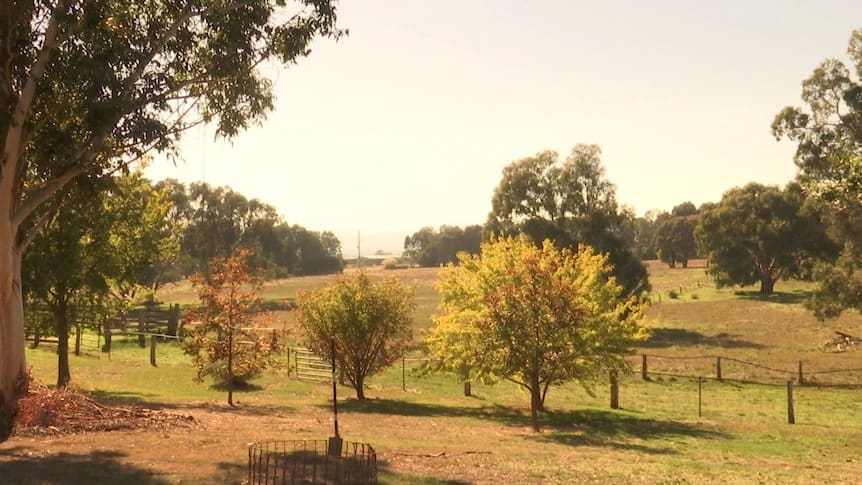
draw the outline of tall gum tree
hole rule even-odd
[[[862,312],[862,27],[852,33],[848,43],[847,54],[849,65],[838,59],[826,59],[817,66],[809,77],[802,82],[802,106],[786,107],[778,113],[771,127],[777,139],[786,138],[798,143],[794,160],[799,169],[799,178],[808,196],[825,206],[832,228],[842,245],[841,255],[834,264],[821,264],[815,272],[815,278],[819,285],[808,305],[819,319],[836,318],[844,311],[854,309]]]
[[[21,261],[29,242],[63,202],[56,194],[80,175],[100,177],[133,163],[153,150],[175,156],[177,140],[184,131],[202,122],[214,122],[219,134],[229,138],[262,118],[272,107],[271,83],[259,73],[258,67],[268,60],[290,65],[310,53],[310,43],[319,36],[339,38],[344,32],[336,27],[335,0],[302,0],[289,3],[283,0],[154,0],[127,2],[104,0],[0,1],[0,180],[0,441],[10,434],[18,397],[26,384],[21,276]]]
[[[575,249],[581,245],[587,245],[602,253],[608,254],[615,276],[628,295],[641,295],[649,289],[648,277],[645,266],[636,258],[628,246],[624,236],[628,215],[617,204],[614,185],[607,179],[601,160],[601,151],[599,145],[577,144],[566,159],[561,159],[557,152],[547,151],[512,162],[503,169],[502,177],[492,197],[492,208],[485,226],[487,235],[513,236],[526,233],[537,245],[547,238],[561,246]]]

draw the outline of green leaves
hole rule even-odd
[[[386,368],[402,356],[412,337],[411,322],[414,307],[413,290],[403,287],[396,278],[387,278],[373,282],[364,271],[341,277],[334,283],[318,291],[301,293],[298,300],[297,318],[302,336],[307,345],[320,355],[330,357],[330,338],[335,338],[338,363],[344,376],[356,390],[358,399],[364,398],[364,382],[366,377]]]
[[[526,233],[536,244],[548,238],[563,247],[575,248],[580,244],[585,244],[610,255],[615,276],[628,294],[639,294],[648,289],[646,269],[632,254],[622,237],[626,219],[624,212],[620,210],[615,199],[615,188],[606,178],[600,159],[601,149],[596,145],[577,144],[565,161],[560,161],[557,152],[547,151],[510,163],[503,171],[503,176],[493,195],[491,212],[485,227],[490,234],[513,236]]]
[[[834,265],[830,262],[819,266],[814,277],[821,284],[809,305],[819,318],[837,317],[846,308],[862,309],[862,299],[858,296],[859,278],[857,269],[862,258],[859,248],[862,240],[862,152],[862,29],[857,29],[850,36],[847,52],[854,66],[849,67],[837,59],[825,59],[803,83],[802,99],[806,107],[785,107],[776,117],[772,126],[776,138],[787,138],[797,142],[795,161],[800,170],[798,178],[807,194],[825,207],[824,215],[828,218],[833,234],[843,247],[841,256]]]
[[[424,340],[432,359],[431,368],[463,375],[463,369],[469,369],[472,376],[484,380],[509,379],[536,393],[542,393],[548,386],[577,379],[587,387],[603,376],[602,371],[628,368],[623,357],[635,341],[645,336],[641,321],[643,308],[633,299],[627,299],[611,273],[607,258],[584,246],[576,253],[566,249],[559,250],[547,239],[539,248],[522,235],[518,238],[498,238],[484,244],[480,255],[460,255],[461,266],[449,266],[441,272],[438,288],[441,294],[440,314],[434,317],[434,325]]]
[[[810,270],[815,260],[834,258],[837,249],[828,237],[820,214],[811,207],[804,207],[804,196],[793,183],[783,190],[777,187],[751,183],[743,187],[732,189],[725,193],[719,204],[702,214],[697,232],[709,259],[709,271],[719,285],[748,285],[761,282],[761,293],[772,294],[774,283],[782,278],[810,276]]]

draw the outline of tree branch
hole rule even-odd
[[[17,248],[22,255],[29,245],[30,245],[41,230],[56,218],[63,203],[59,199],[54,204],[39,217],[27,234],[17,244]]]
[[[13,111],[3,148],[2,160],[0,160],[0,198],[5,199],[3,204],[11,209],[15,180],[14,175],[18,172],[19,152],[20,145],[23,141],[22,137],[24,128],[31,111],[38,85],[44,76],[50,62],[53,52],[58,45],[59,15],[66,10],[67,6],[65,0],[60,0],[52,13],[44,38],[43,44],[31,69],[27,79]]]

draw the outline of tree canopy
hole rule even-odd
[[[709,271],[719,286],[760,284],[760,293],[767,295],[773,293],[775,283],[780,279],[793,277],[808,278],[815,262],[821,258],[834,258],[836,247],[828,237],[820,215],[813,206],[804,204],[804,195],[798,185],[791,183],[783,190],[778,187],[751,183],[743,187],[728,190],[716,206],[702,214],[697,231],[702,245],[706,250],[709,263]]]
[[[507,235],[526,234],[537,244],[548,238],[563,247],[575,248],[581,244],[588,245],[600,252],[607,253],[617,280],[628,294],[640,294],[649,288],[645,266],[631,253],[623,233],[627,220],[625,212],[618,207],[613,184],[607,180],[600,158],[601,150],[597,145],[577,144],[565,160],[560,160],[557,152],[547,151],[513,162],[504,168],[502,178],[493,195],[492,208],[486,226],[490,234]]]
[[[69,200],[35,238],[23,262],[22,278],[27,299],[34,307],[44,305],[51,313],[53,320],[53,333],[58,336],[58,387],[64,387],[71,378],[68,359],[68,343],[69,329],[76,320],[85,314],[97,318],[91,322],[97,325],[99,317],[128,306],[148,284],[152,267],[171,257],[176,251],[175,229],[165,217],[169,207],[166,197],[139,174],[96,180],[89,184],[77,183],[67,187]]]
[[[212,122],[220,135],[229,137],[260,121],[272,107],[272,86],[258,68],[268,60],[290,65],[310,53],[310,41],[321,36],[340,37],[334,3],[329,0],[300,0],[288,6],[284,0],[252,0],[237,2],[194,0],[167,0],[152,2],[59,0],[0,2],[0,164],[0,382],[0,440],[8,437],[18,398],[25,386],[23,342],[23,309],[21,289],[21,259],[27,247],[57,207],[64,203],[62,189],[81,175],[99,177],[129,165],[153,150],[176,155],[176,142],[184,131],[201,122]]]
[[[483,226],[475,225],[463,227],[443,225],[437,230],[430,227],[424,227],[413,234],[405,237],[404,246],[404,256],[408,258],[414,263],[424,267],[432,267],[457,262],[457,254],[462,251],[473,254],[478,253],[482,238]]]
[[[850,36],[847,52],[852,63],[850,67],[838,59],[826,59],[803,81],[802,96],[805,107],[786,107],[776,116],[772,126],[773,132],[778,139],[786,138],[798,142],[794,160],[799,169],[799,178],[806,192],[825,206],[836,236],[842,244],[841,257],[833,264],[820,265],[814,277],[820,284],[810,304],[819,318],[836,317],[848,308],[862,311],[862,29],[857,29]]]
[[[659,259],[673,268],[678,262],[685,269],[688,265],[688,261],[697,256],[697,245],[694,233],[699,218],[694,214],[685,216],[673,216],[665,218],[658,222],[655,231],[655,245]]]
[[[405,287],[395,277],[373,282],[366,273],[362,271],[352,275],[344,276],[334,283],[318,291],[301,293],[299,297],[297,316],[302,337],[308,346],[318,354],[331,358],[330,339],[334,338],[338,366],[342,374],[355,390],[358,399],[365,399],[364,389],[366,378],[387,367],[403,356],[404,351],[412,336],[411,324],[414,307],[413,291]]]
[[[268,276],[279,277],[290,275],[310,275],[340,272],[343,268],[340,240],[330,231],[317,232],[309,230],[300,225],[290,225],[283,221],[274,207],[255,198],[250,199],[228,187],[213,187],[205,183],[184,184],[172,179],[159,181],[157,187],[169,191],[173,206],[169,217],[182,227],[178,259],[166,269],[170,272],[165,278],[176,279],[199,272],[207,274],[209,261],[213,258],[228,258],[238,247],[254,251],[255,264],[264,268]]]
[[[433,317],[434,324],[425,341],[431,358],[431,368],[461,374],[468,368],[474,377],[488,381],[507,379],[530,391],[534,426],[538,429],[538,412],[543,410],[544,400],[550,386],[573,380],[579,381],[588,388],[609,371],[628,369],[625,357],[634,342],[646,334],[640,324],[642,308],[635,298],[629,298],[613,276],[608,257],[597,253],[587,246],[581,246],[577,252],[558,248],[548,239],[538,247],[523,235],[516,238],[495,238],[483,244],[479,255],[462,254],[460,265],[444,268],[437,285],[442,298],[439,314]]]

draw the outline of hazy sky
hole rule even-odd
[[[189,131],[183,142],[184,161],[177,166],[159,160],[146,172],[154,179],[169,177],[226,186],[275,206],[287,223],[337,231],[347,254],[355,253],[357,228],[363,232],[363,251],[399,249],[405,235],[426,226],[483,224],[504,165],[549,148],[565,156],[576,143],[599,143],[609,179],[617,185],[617,199],[640,213],[690,200],[696,204],[718,200],[726,189],[752,181],[782,185],[795,175],[792,143],[775,141],[770,132],[772,118],[783,106],[800,103],[801,82],[826,56],[843,58],[851,31],[862,26],[862,1],[536,1],[344,0],[340,4],[340,24],[351,31],[341,42],[317,41],[310,57],[287,69],[273,70],[277,95],[276,109],[262,126],[251,129],[229,143],[213,141],[213,129]]]

